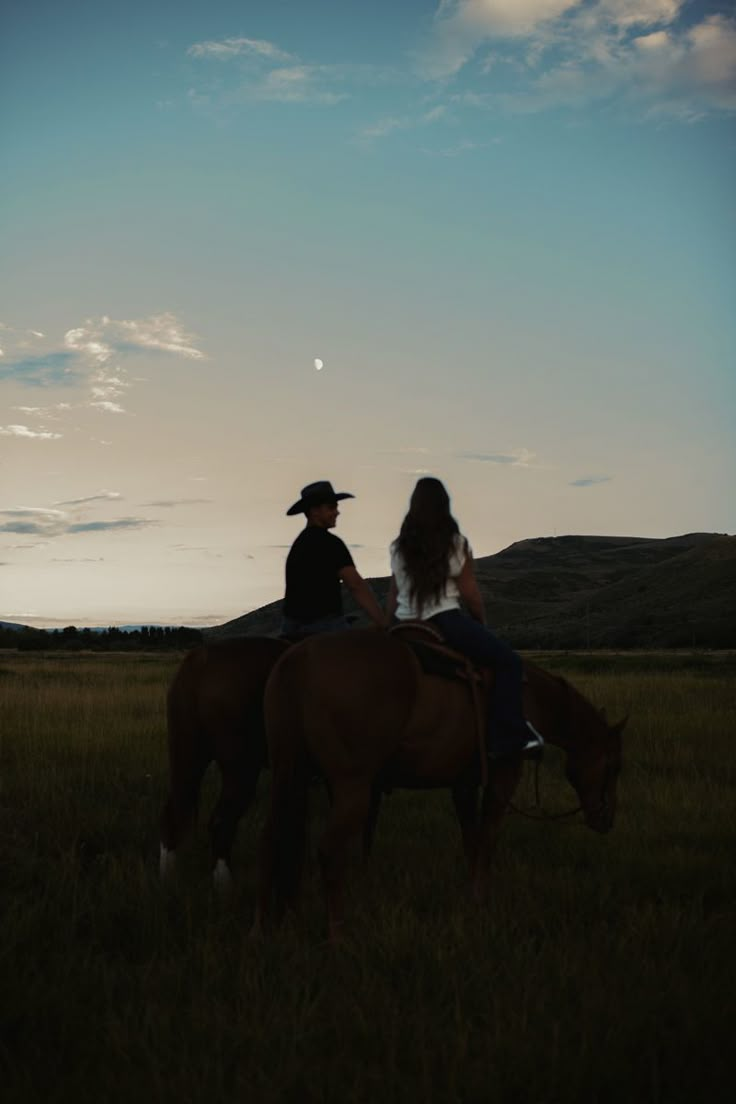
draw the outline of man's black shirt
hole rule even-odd
[[[284,616],[305,622],[342,615],[342,601],[339,571],[346,566],[353,566],[353,560],[349,550],[342,540],[320,526],[307,526],[294,541],[286,560],[286,588],[283,610]]]

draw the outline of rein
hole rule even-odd
[[[534,783],[535,797],[534,804],[526,810],[518,807],[511,801],[508,806],[509,810],[528,819],[545,822],[562,820],[574,816],[583,809],[579,803],[575,808],[559,813],[549,813],[542,809],[540,798],[539,771],[539,764],[537,760],[534,764]]]

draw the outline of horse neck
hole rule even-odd
[[[539,687],[545,700],[545,709],[547,724],[543,734],[546,741],[569,752],[590,738],[591,733],[595,731],[601,719],[595,707],[565,678],[537,669],[541,678]]]

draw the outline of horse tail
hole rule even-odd
[[[262,916],[272,907],[275,918],[279,921],[287,908],[295,905],[299,895],[306,851],[309,771],[299,694],[290,677],[291,658],[288,653],[279,662],[266,690],[264,712],[272,772],[271,803],[261,841],[259,911]]]
[[[185,657],[172,682],[167,695],[167,720],[170,785],[169,795],[162,814],[161,827],[162,845],[173,851],[197,818],[201,780],[212,756],[199,715],[199,691],[207,659],[207,646],[199,646]]]

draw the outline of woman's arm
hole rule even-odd
[[[471,616],[482,624],[486,624],[485,610],[483,601],[475,575],[472,554],[468,552],[462,569],[456,581],[463,602]]]

